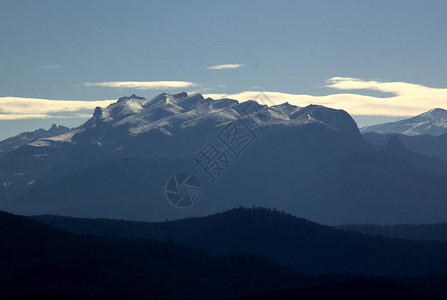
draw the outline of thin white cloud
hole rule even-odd
[[[343,109],[353,115],[403,116],[410,116],[422,113],[433,108],[442,108],[447,109],[447,88],[431,88],[423,85],[401,82],[391,82],[367,81],[356,78],[340,77],[334,77],[327,80],[326,86],[332,88],[340,90],[374,90],[386,93],[391,93],[395,96],[381,98],[353,93],[332,94],[324,96],[316,96],[300,94],[292,94],[277,92],[263,92],[271,100],[267,104],[280,104],[286,102],[300,106],[306,106],[310,104],[318,104],[337,109]],[[93,110],[96,106],[105,107],[117,100],[86,101],[78,100],[55,100],[13,97],[0,97],[0,120],[12,120],[16,119],[86,117],[85,110]],[[259,95],[260,91],[247,91],[235,94],[207,94],[203,95],[214,99],[227,98],[237,99],[241,102],[256,99]]]
[[[194,86],[197,86],[197,84],[192,82],[180,81],[129,81],[125,82],[110,82],[88,83],[83,84],[86,86],[109,87],[116,88],[124,88],[143,89],[141,90],[150,89],[163,89],[182,88]]]
[[[326,86],[341,90],[376,90],[381,92],[394,94],[394,96],[388,97],[375,97],[352,93],[332,94],[324,96],[317,96],[298,94],[291,94],[276,92],[264,92],[264,95],[268,97],[273,104],[280,104],[286,102],[300,106],[306,106],[310,104],[318,104],[338,109],[343,109],[353,115],[407,116],[420,114],[433,108],[442,108],[447,109],[447,89],[439,88],[432,88],[417,84],[401,82],[389,82],[367,81],[356,78],[338,77],[333,77],[328,80]],[[215,99],[224,98],[232,98],[241,101],[245,101],[254,99],[259,95],[259,91],[246,91],[235,94],[208,94],[204,96]]]
[[[117,100],[86,101],[80,100],[55,100],[31,98],[11,97],[0,97],[0,120],[29,119],[56,118],[68,118],[85,117],[86,115],[79,112],[86,110],[92,110],[97,107],[105,107]],[[66,113],[74,113],[67,116]],[[58,114],[56,115],[50,115],[52,114]]]
[[[63,67],[62,65],[41,65],[43,66],[38,66],[38,68],[45,69],[59,69]]]
[[[326,87],[336,88],[342,90],[362,90],[360,89],[374,90],[387,93],[392,93],[398,96],[420,95],[433,94],[437,94],[443,91],[445,93],[447,89],[430,88],[422,85],[402,82],[391,82],[369,81],[362,80],[357,78],[341,77],[334,77],[329,79],[328,78]]]
[[[234,69],[239,68],[245,65],[243,64],[221,64],[223,65],[218,65],[206,67],[209,69],[214,70],[230,69]]]
[[[62,119],[83,118],[90,118],[93,116],[90,114],[84,114],[64,115],[59,115],[39,114],[0,114],[0,120],[14,120],[35,119]]]

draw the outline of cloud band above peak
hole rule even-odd
[[[269,98],[272,104],[280,104],[286,102],[302,107],[311,104],[321,104],[332,108],[343,109],[353,115],[369,115],[401,117],[406,116],[413,116],[427,111],[434,108],[442,108],[447,109],[447,89],[443,88],[433,88],[417,84],[402,82],[392,82],[366,81],[358,78],[340,77],[334,77],[327,80],[327,87],[334,88],[340,90],[373,90],[385,93],[390,93],[395,95],[383,97],[377,97],[355,93],[351,93],[331,94],[323,96],[317,96],[302,94],[292,94],[276,92],[263,92],[264,95]],[[236,94],[208,94],[204,96],[217,99],[222,98],[229,98],[241,101],[253,100],[259,95],[259,91],[246,91]]]
[[[73,100],[55,100],[17,97],[0,97],[0,120],[31,119],[58,118],[66,118],[85,117],[87,116],[83,111],[95,109],[96,106],[105,107],[117,101],[115,100],[103,100],[95,101]]]

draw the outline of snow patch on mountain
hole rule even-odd
[[[58,142],[67,142],[72,143],[72,140],[75,135],[84,131],[84,129],[74,129],[64,134],[49,138],[42,139],[44,140]]]

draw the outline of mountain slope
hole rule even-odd
[[[300,273],[341,273],[386,276],[447,275],[447,242],[419,242],[376,237],[336,229],[301,219],[282,213],[259,208],[255,209],[240,208],[212,216],[157,223],[147,223],[112,220],[67,218],[46,216],[34,217],[34,219],[62,229],[84,234],[92,234],[104,236],[168,240],[183,242],[217,255],[226,255],[238,253],[248,253],[263,256],[275,262],[293,269]]]
[[[284,149],[281,145],[288,135],[301,136],[308,141],[307,131],[296,131],[283,137],[276,135],[254,144],[244,157],[214,184],[208,183],[207,178],[200,177],[204,194],[195,206],[186,210],[180,210],[171,206],[161,194],[167,178],[179,170],[191,169],[192,161],[189,157],[174,159],[121,159],[98,165],[38,187],[31,188],[24,194],[13,199],[9,210],[25,211],[31,214],[47,213],[91,217],[124,218],[134,220],[162,220],[210,214],[240,206],[262,205],[284,210],[294,214],[329,224],[358,223],[393,223],[416,222],[423,223],[443,220],[445,186],[441,177],[416,169],[408,163],[391,154],[375,151],[352,154],[340,160],[331,156],[337,148],[318,147],[320,138],[314,146],[308,142],[305,148],[299,142]],[[330,141],[329,136],[322,135],[321,139]],[[297,155],[296,160],[289,160],[293,155]],[[312,132],[315,138],[317,132]]]
[[[383,133],[381,134],[397,133],[407,135],[418,135],[427,134],[435,136],[441,135],[447,133],[447,110],[436,108],[414,117],[400,121],[369,126],[360,129],[362,133],[372,132]]]
[[[425,170],[435,174],[443,175],[447,175],[447,164],[443,161],[439,159],[414,152],[407,148],[402,141],[403,135],[394,135],[390,136],[388,141],[385,145],[381,146],[380,150],[391,154],[410,163],[416,168],[421,170]]]
[[[76,235],[61,231],[25,218],[0,212],[0,287],[3,298],[121,298],[125,297],[155,299],[210,299],[234,297],[300,285],[299,277],[295,273],[261,258],[248,255],[235,255],[218,258],[178,243],[143,240],[115,239]]]
[[[20,134],[10,138],[0,141],[0,157],[4,155],[8,152],[18,148],[26,145],[38,139],[45,138],[49,138],[61,135],[67,133],[70,129],[66,127],[54,124],[51,128],[47,130],[41,129],[36,130],[32,132],[24,132]]]

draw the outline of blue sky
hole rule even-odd
[[[354,115],[364,115],[358,120],[367,120],[367,115],[381,115],[372,121],[398,118],[440,105],[445,94],[447,72],[447,1],[380,1],[317,1],[46,1],[2,0],[0,4],[0,114],[10,114],[7,120],[0,120],[0,139],[27,130],[48,127],[53,123],[74,126],[81,124],[93,110],[89,108],[73,112],[51,112],[44,116],[33,111],[19,113],[34,114],[33,118],[10,119],[17,111],[2,109],[2,99],[29,98],[57,100],[83,100],[87,101],[112,100],[126,95],[135,94],[150,98],[162,92],[197,91],[207,94],[240,96],[245,91],[260,91],[281,93],[286,101],[290,98],[298,104],[306,104],[303,97],[293,98],[289,95],[310,95],[312,101],[319,102],[321,96],[347,93],[370,96],[360,101],[375,101],[375,97],[399,96],[391,99],[399,102],[398,108],[409,103],[410,108],[397,112],[396,108],[366,110],[354,109],[342,99],[339,106]],[[196,84],[190,87],[153,89],[123,88],[93,85],[108,82],[126,82],[131,81],[145,82],[162,81],[182,81]],[[207,67],[225,64],[242,64],[239,68],[211,69]],[[336,107],[339,97],[330,99],[327,106]],[[382,83],[401,83],[390,90]],[[415,94],[401,96],[404,90],[415,90]],[[337,85],[327,81],[335,76]],[[352,82],[361,84],[352,90]]]

